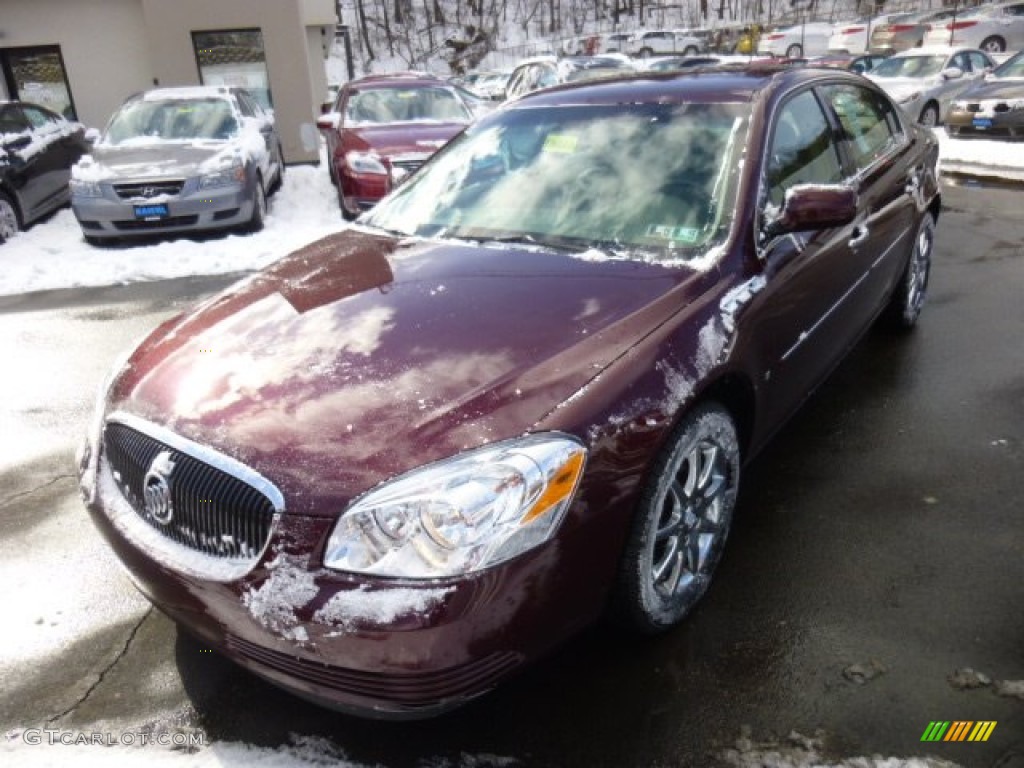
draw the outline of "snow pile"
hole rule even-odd
[[[243,594],[243,602],[252,617],[265,627],[288,639],[303,643],[308,641],[308,632],[301,626],[295,612],[314,598],[319,591],[315,583],[315,574],[306,568],[306,560],[280,554],[266,566],[272,575],[257,589],[251,590]]]
[[[875,755],[868,757],[854,757],[833,761],[821,756],[822,737],[807,737],[793,731],[783,741],[753,742],[746,728],[744,732],[736,742],[735,748],[724,750],[719,757],[728,765],[737,768],[958,768],[957,764],[933,758],[898,758]]]
[[[359,623],[369,623],[377,625],[385,625],[410,614],[422,614],[439,604],[452,589],[428,589],[394,588],[370,591],[364,586],[358,589],[336,594],[313,616],[316,622],[348,629]]]
[[[1018,145],[1009,142],[971,139],[954,139],[949,137],[944,130],[936,130],[935,134],[939,141],[940,149],[940,172],[945,173],[954,173],[1005,179],[1019,181],[1024,181],[1024,152],[1017,151]]]
[[[205,236],[199,241],[186,237],[103,248],[90,246],[84,242],[80,228],[70,209],[64,209],[0,246],[3,268],[0,272],[0,295],[12,295],[33,291],[118,284],[200,275],[213,275],[260,269],[279,258],[343,227],[336,193],[326,171],[326,159],[323,155],[320,167],[302,166],[288,168],[281,190],[270,198],[265,228],[259,233],[243,235]]]

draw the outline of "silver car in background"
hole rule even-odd
[[[934,127],[944,120],[952,102],[957,96],[994,67],[992,59],[984,52],[972,48],[922,47],[894,54],[865,74],[875,82],[914,119],[922,125]]]
[[[284,171],[281,145],[271,113],[264,110],[249,93],[239,88],[204,86],[155,89],[129,98],[112,117],[100,141],[72,170],[71,189],[72,208],[87,241],[95,243],[136,236],[238,228],[254,231],[262,228],[267,209],[267,196],[280,185]]]

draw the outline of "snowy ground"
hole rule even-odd
[[[102,248],[86,245],[71,210],[65,209],[0,247],[0,296],[44,290],[105,285],[197,275],[213,275],[260,268],[305,244],[344,227],[333,188],[322,162],[319,167],[294,167],[288,170],[283,188],[273,198],[264,231],[253,235],[230,235]],[[1024,181],[1024,154],[1013,143],[976,140],[951,140],[939,129],[942,171]]]

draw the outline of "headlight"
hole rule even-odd
[[[472,451],[416,470],[367,493],[345,512],[332,530],[323,562],[327,568],[367,574],[413,579],[433,579],[465,574],[503,562],[546,542],[557,529],[575,493],[585,462],[586,450],[570,436],[548,433],[527,436]]]
[[[70,181],[70,188],[72,195],[83,197],[102,197],[102,191],[99,182],[93,181],[88,181],[72,178]]]
[[[210,174],[205,175],[201,177],[199,185],[200,189],[204,189],[228,186],[236,186],[244,184],[245,180],[245,167],[239,160],[229,168]]]
[[[907,95],[902,97],[903,98],[898,99],[898,103],[904,104],[913,102],[921,98],[921,92],[917,91]]]
[[[1012,100],[1008,100],[1006,103],[1009,110],[1014,111],[1019,111],[1024,110],[1024,99],[1016,99]]]
[[[362,152],[353,150],[346,153],[345,158],[347,165],[356,173],[388,175],[388,171],[377,155],[371,152]]]

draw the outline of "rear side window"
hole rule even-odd
[[[821,89],[824,96],[832,106],[843,128],[843,139],[858,171],[866,169],[895,148],[899,141],[900,125],[890,105],[869,89],[854,85],[829,85]]]
[[[779,111],[773,130],[766,174],[769,201],[772,205],[781,206],[787,189],[797,184],[833,184],[842,181],[842,169],[833,136],[820,105],[811,91],[805,91],[787,102]]]

